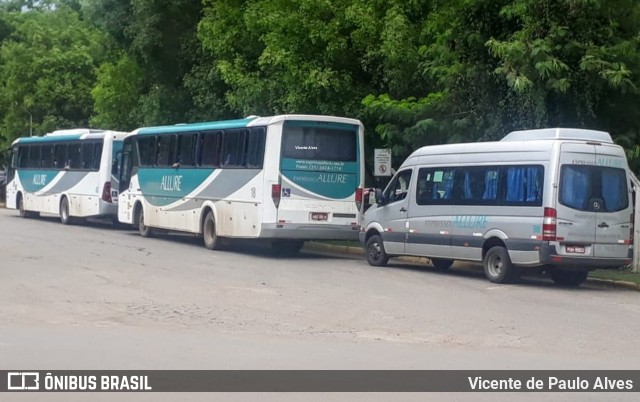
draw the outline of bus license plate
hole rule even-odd
[[[328,213],[314,212],[312,213],[311,214],[311,220],[316,221],[327,221],[328,219]]]
[[[569,245],[565,247],[567,253],[573,253],[584,254],[585,252],[585,247],[583,246],[569,246]]]

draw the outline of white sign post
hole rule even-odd
[[[391,149],[385,148],[387,149],[374,149],[374,176],[392,176],[391,165]]]

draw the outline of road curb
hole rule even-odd
[[[348,246],[324,243],[322,242],[306,242],[303,250],[312,251],[327,252],[352,255],[364,256],[364,249],[361,247]],[[632,282],[611,280],[596,278],[588,278],[586,282],[595,285],[622,288],[630,290],[640,291],[640,285]],[[414,263],[428,264],[428,258],[424,257],[402,256],[404,257],[398,257],[399,260]]]

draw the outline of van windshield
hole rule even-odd
[[[577,210],[599,212],[614,212],[626,209],[629,204],[627,181],[625,169],[597,166],[573,165],[564,165],[561,170],[560,191],[560,204]]]

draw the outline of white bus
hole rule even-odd
[[[307,239],[357,239],[364,177],[363,126],[358,120],[340,117],[305,115],[281,115],[270,117],[250,117],[238,120],[144,128],[139,129],[125,139],[122,163],[118,213],[119,221],[137,226],[142,236],[150,236],[157,229],[202,234],[206,248],[216,249],[221,246],[220,238],[252,238],[271,239],[274,248],[284,253],[296,253]]]
[[[77,219],[92,217],[109,217],[117,221],[118,160],[126,133],[110,131],[86,129],[58,130],[43,136],[19,138],[12,143],[6,190],[6,208],[19,209],[21,217],[33,217],[43,213],[59,215],[63,224],[68,224]]]
[[[407,255],[428,257],[436,268],[448,269],[455,260],[482,261],[487,278],[492,282],[505,283],[517,280],[521,267],[544,267],[556,283],[574,287],[585,280],[590,269],[620,267],[631,263],[633,238],[633,212],[632,191],[624,149],[614,144],[609,133],[589,130],[571,129],[543,129],[513,132],[499,142],[455,144],[422,147],[408,157],[384,191],[377,191],[377,204],[368,209],[364,216],[360,237],[367,250],[367,260],[372,265],[385,265],[391,256]]]

